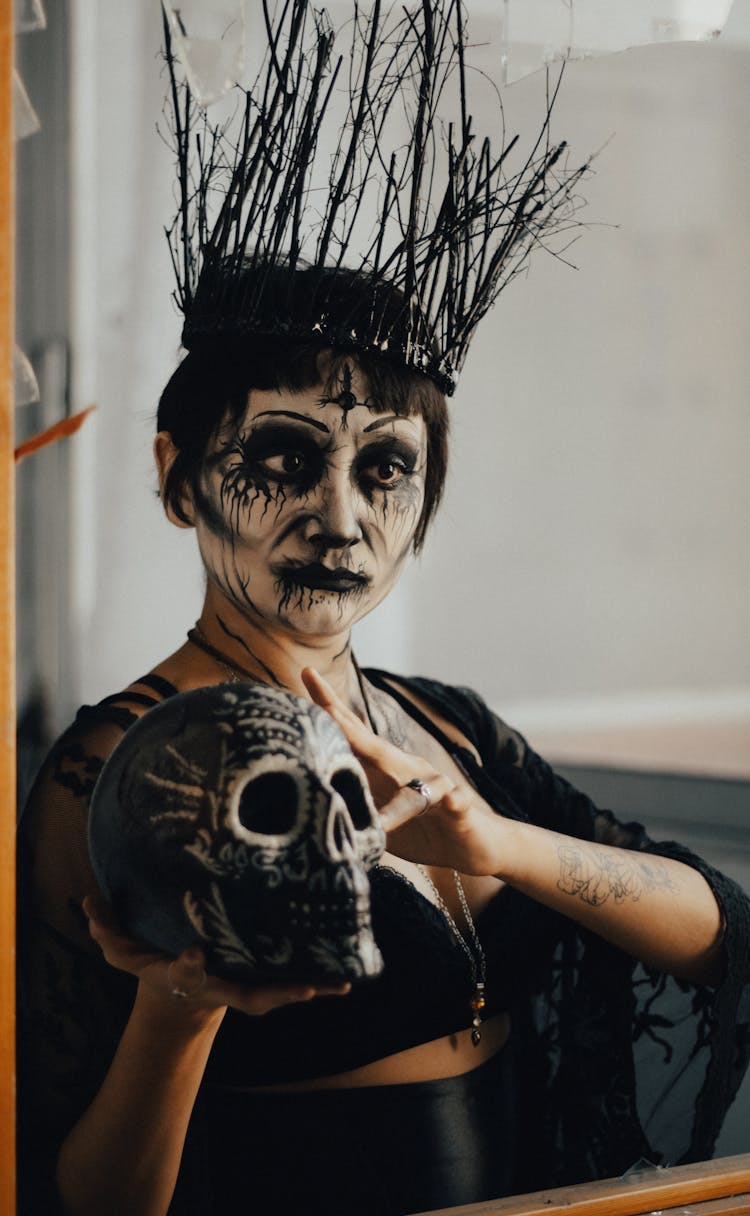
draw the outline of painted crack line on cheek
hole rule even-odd
[[[242,574],[233,552],[230,560],[226,553],[222,553],[218,562],[212,563],[206,562],[206,569],[209,577],[228,600],[241,608],[249,608],[258,618],[262,615],[255,603],[248,593],[247,589],[250,584],[250,576]]]
[[[416,486],[408,486],[405,491],[404,497],[394,500],[392,509],[395,517],[395,524],[398,535],[402,537],[405,532],[413,534],[417,527],[422,506],[424,501],[423,496],[418,490]]]
[[[416,529],[424,499],[421,487],[405,480],[403,485],[393,489],[381,491],[381,502],[369,498],[369,508],[373,523],[382,536],[383,542],[389,546],[394,539],[401,539],[406,532],[413,533]]]
[[[243,515],[249,525],[256,503],[263,502],[263,508],[257,521],[258,525],[262,525],[270,508],[275,505],[277,520],[287,501],[286,487],[282,482],[274,485],[262,479],[250,477],[246,469],[239,465],[233,467],[224,474],[219,491],[222,506],[228,515],[232,531],[239,536],[242,530]]]

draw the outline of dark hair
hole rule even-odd
[[[160,398],[157,416],[157,430],[169,432],[177,452],[164,484],[163,500],[182,521],[189,522],[180,501],[186,487],[194,488],[209,444],[219,427],[228,421],[238,423],[246,411],[249,392],[254,389],[300,392],[335,378],[342,359],[352,358],[367,379],[369,397],[381,408],[404,416],[419,415],[425,419],[427,431],[427,464],[424,505],[414,539],[414,551],[419,551],[443,490],[447,465],[448,414],[445,397],[438,387],[423,374],[392,362],[384,356],[367,351],[332,350],[319,342],[305,341],[282,334],[268,335],[251,334],[244,336],[207,335],[192,343],[192,347],[170,379]]]

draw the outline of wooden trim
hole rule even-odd
[[[12,99],[13,37],[13,0],[0,0],[0,788],[3,794],[0,803],[0,1213],[15,1212],[15,1081],[14,1058],[15,1032],[15,936],[14,932],[15,890],[15,771],[14,500],[13,443],[14,424],[12,359],[14,319],[14,153]]]
[[[420,1216],[552,1216],[563,1211],[576,1216],[640,1216],[644,1213],[662,1212],[689,1204],[695,1215],[717,1213],[727,1216],[742,1216],[750,1211],[750,1153],[684,1166],[657,1170],[651,1169],[629,1175],[627,1179],[618,1178],[528,1194],[492,1202],[462,1206],[425,1213]],[[693,1206],[705,1203],[703,1208]]]
[[[698,1203],[691,1203],[689,1210],[691,1216],[750,1216],[750,1192],[745,1194],[719,1198]],[[666,1209],[666,1211],[674,1211],[674,1209]],[[685,1209],[680,1209],[682,1213]]]

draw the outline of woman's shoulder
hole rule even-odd
[[[22,813],[19,834],[19,863],[24,899],[32,899],[45,908],[45,915],[65,936],[74,937],[81,917],[76,910],[83,896],[95,888],[88,857],[87,834],[89,803],[100,773],[106,761],[128,729],[144,712],[177,690],[159,676],[148,675],[140,678],[120,692],[107,697],[96,704],[82,707],[71,724],[53,744],[36,777]]]
[[[104,763],[131,725],[149,709],[177,691],[173,685],[159,676],[151,673],[139,678],[119,692],[106,697],[94,704],[83,705],[78,711],[74,720],[54,742],[41,767],[32,788],[22,815],[23,829],[28,831],[31,822],[38,824],[52,818],[59,825],[62,820],[84,822],[89,800]]]
[[[79,709],[74,722],[61,738],[65,739],[69,734],[88,733],[102,725],[113,725],[123,732],[149,709],[178,692],[176,685],[155,672],[150,672],[135,680],[125,688],[118,692],[105,697],[95,704],[85,705]]]
[[[102,762],[127,730],[148,710],[177,692],[175,685],[153,672],[139,677],[125,688],[94,703],[81,706],[71,724],[56,741],[50,752],[50,758],[58,762],[94,755]],[[69,784],[76,786],[72,778]]]

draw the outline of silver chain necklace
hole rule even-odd
[[[481,1042],[482,1013],[486,1005],[486,957],[480,941],[459,874],[454,868],[452,872],[458,896],[468,929],[468,940],[460,931],[451,913],[424,864],[417,863],[420,872],[432,891],[438,907],[445,918],[457,941],[469,960],[473,990],[470,1002],[472,1013],[472,1026],[471,1037],[475,1047]],[[353,661],[365,710],[373,733],[378,734],[363,676],[358,664],[352,655]]]
[[[470,1001],[473,1016],[471,1036],[474,1046],[478,1046],[481,1036],[482,1013],[486,1005],[486,957],[477,933],[459,874],[454,870],[452,871],[459,899],[469,931],[469,940],[462,934],[435,883],[424,865],[418,862],[418,869],[432,890],[438,906],[448,923],[457,941],[470,961],[472,983],[474,989]]]

